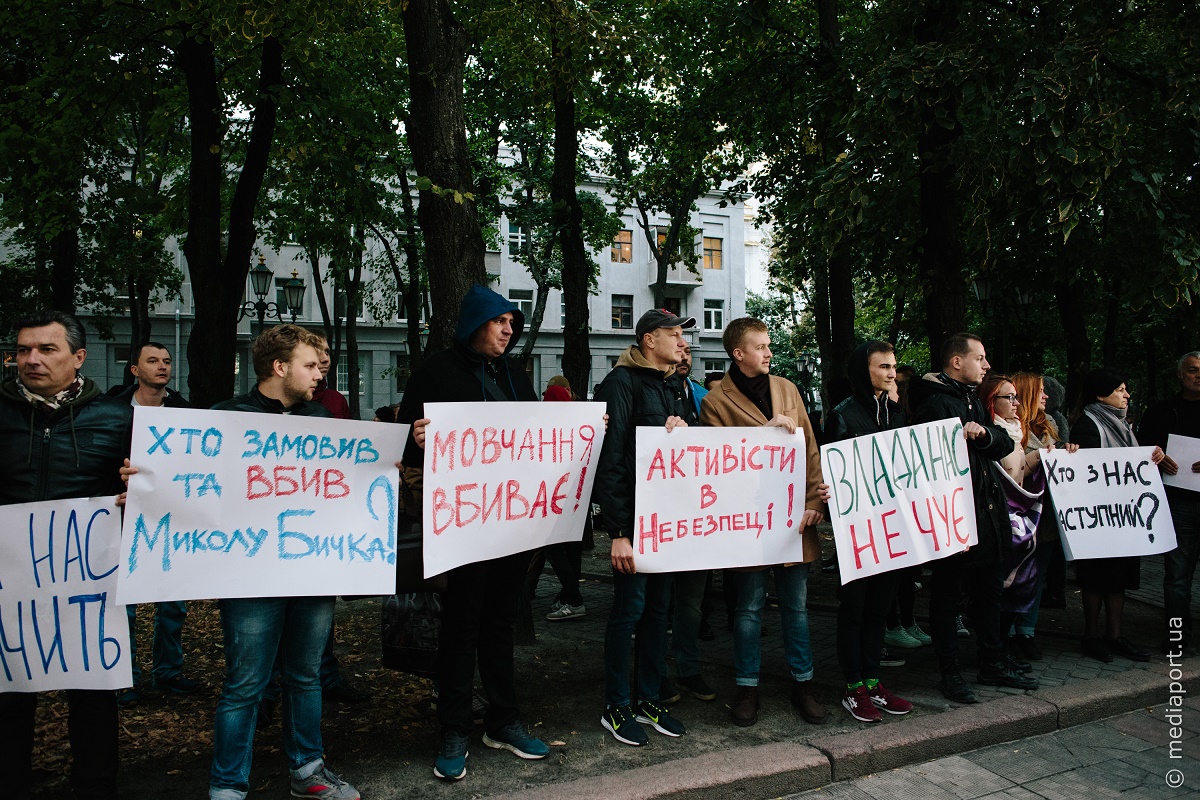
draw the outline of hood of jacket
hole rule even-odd
[[[485,323],[506,313],[512,313],[513,317],[512,326],[513,332],[505,351],[506,356],[515,348],[521,337],[525,324],[524,315],[516,305],[496,292],[479,284],[474,284],[460,303],[459,320],[454,336],[454,342],[469,350],[468,342],[474,332]]]
[[[645,357],[636,345],[631,345],[619,356],[616,366],[623,367],[653,370],[664,373],[664,379],[674,374],[676,370],[676,365],[670,365],[664,369],[650,363]]]
[[[1056,379],[1048,375],[1043,375],[1043,388],[1048,397],[1046,411],[1050,413],[1061,410],[1065,404],[1065,398],[1066,390],[1062,383]]]
[[[973,397],[974,393],[970,392],[966,384],[962,384],[957,382],[943,383],[939,373],[926,373],[921,380],[910,381],[909,388],[909,394],[910,404],[914,409],[930,396],[941,394],[964,398]]]

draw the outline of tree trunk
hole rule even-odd
[[[278,93],[282,80],[282,47],[278,39],[267,38],[262,45],[258,95],[245,160],[241,168],[229,213],[227,249],[222,259],[221,240],[222,137],[220,128],[221,100],[213,44],[188,34],[177,45],[176,54],[188,87],[188,116],[190,127],[190,155],[188,189],[188,229],[184,251],[193,288],[195,318],[188,346],[189,386],[192,403],[204,408],[233,395],[236,348],[236,315],[242,299],[255,237],[254,211],[264,178],[277,118]]]
[[[428,347],[435,351],[450,346],[457,322],[460,301],[473,283],[487,284],[483,243],[475,203],[464,195],[473,191],[473,179],[465,129],[463,86],[467,32],[453,17],[450,0],[411,0],[404,6],[403,17],[410,87],[410,110],[407,133],[418,177],[429,180],[432,188],[420,190],[418,219],[425,238],[430,290],[434,301]]]
[[[957,104],[952,94],[943,93],[939,87],[925,90],[919,95],[921,128],[918,135],[920,237],[918,243],[918,256],[924,291],[927,333],[933,370],[940,369],[939,354],[944,339],[966,328],[965,285],[962,273],[962,255],[958,235],[957,169],[951,160],[950,147],[963,133],[957,118]],[[914,26],[917,44],[934,52],[941,43],[953,40],[959,25],[957,0],[936,0],[927,4],[923,15]]]
[[[1054,285],[1055,297],[1066,341],[1067,368],[1066,397],[1065,409],[1067,413],[1076,406],[1082,390],[1082,379],[1091,368],[1091,343],[1088,333],[1087,319],[1082,296],[1082,285],[1078,282],[1056,281]]]
[[[75,296],[79,250],[78,228],[71,227],[60,231],[51,239],[50,250],[50,258],[52,267],[50,300],[51,308],[73,315],[76,311]]]
[[[578,140],[574,88],[569,79],[570,52],[552,27],[551,41],[552,58],[556,66],[551,68],[554,84],[554,159],[551,186],[553,222],[557,230],[562,257],[562,286],[565,309],[563,374],[580,397],[589,397],[591,390],[591,360],[589,340],[589,288],[595,265],[587,253],[583,235],[582,210],[577,194]]]
[[[421,324],[422,296],[420,275],[421,271],[422,255],[418,237],[418,223],[412,199],[406,166],[400,165],[397,170],[401,189],[401,197],[403,217],[405,224],[405,234],[403,242],[408,280],[403,299],[408,321],[406,327],[410,370],[415,370],[422,360]]]
[[[829,398],[829,387],[832,380],[838,376],[833,370],[825,367],[834,361],[831,331],[828,275],[825,271],[828,263],[815,265],[812,278],[813,288],[812,304],[815,324],[815,333],[823,367],[821,371],[822,391],[825,397]]]
[[[346,297],[346,350],[348,383],[347,392],[351,418],[356,420],[361,418],[361,398],[359,390],[361,382],[358,353],[357,332],[357,317],[358,301],[361,288],[362,266],[364,253],[361,244],[357,244],[352,256],[354,262],[352,272],[347,282]],[[357,227],[352,235],[355,242],[361,242],[361,229]]]

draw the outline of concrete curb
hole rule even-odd
[[[1154,664],[1143,670],[1130,670],[1117,677],[1078,682],[1023,695],[1012,695],[985,703],[868,727],[847,733],[798,742],[781,742],[726,750],[619,773],[542,786],[517,793],[495,796],[505,800],[560,800],[564,797],[640,800],[669,797],[702,800],[780,796],[907,765],[1083,724],[1166,701],[1171,681],[1178,681],[1189,694],[1200,693],[1200,666],[1193,660],[1186,665]]]

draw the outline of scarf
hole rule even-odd
[[[1093,420],[1099,432],[1102,447],[1136,447],[1138,443],[1126,419],[1127,409],[1121,409],[1099,402],[1093,402],[1086,405],[1083,410],[1084,414]]]
[[[49,397],[44,397],[29,390],[18,377],[16,382],[19,391],[24,398],[33,405],[42,407],[48,413],[53,413],[63,406],[74,402],[83,391],[83,377],[77,374],[73,381],[63,390]]]
[[[735,385],[764,415],[768,421],[773,417],[770,395],[770,375],[767,373],[751,377],[745,375],[735,363],[730,366],[729,373],[730,377]]]
[[[994,421],[996,425],[1004,429],[1014,441],[1016,443],[1018,451],[1024,452],[1021,446],[1023,435],[1023,431],[1019,420],[1007,420],[998,416],[994,416]]]

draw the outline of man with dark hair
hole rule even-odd
[[[979,657],[978,683],[1028,690],[1038,688],[1037,681],[1022,674],[1030,666],[1007,655],[1000,623],[1000,607],[1004,559],[1011,548],[1011,529],[1005,497],[989,462],[1001,460],[1015,449],[1014,441],[990,419],[976,393],[990,366],[981,338],[973,334],[959,333],[948,338],[942,348],[942,371],[911,382],[909,392],[914,424],[957,418],[962,422],[969,458],[977,523],[978,543],[967,551],[931,562],[932,578],[930,602],[930,633],[941,671],[941,690],[948,699],[961,703],[977,703],[977,698],[962,678],[957,656],[958,638],[956,622],[959,600],[964,591],[969,595],[971,617],[977,629]]]
[[[187,612],[186,601],[156,602],[152,646],[152,686],[174,694],[187,695],[199,689],[200,683],[183,675],[182,631]],[[148,342],[141,345],[133,352],[129,368],[136,381],[116,398],[132,406],[186,408],[192,407],[183,396],[169,387],[173,365],[171,355],[165,346],[156,342]],[[141,674],[136,655],[136,605],[130,604],[127,608],[130,630],[130,657],[134,685],[118,693],[118,703],[123,706],[133,705],[142,699],[138,689]]]
[[[302,597],[228,598],[219,600],[227,674],[215,714],[214,753],[210,777],[209,800],[243,800],[248,793],[258,701],[270,679],[277,652],[282,652],[280,666],[283,688],[283,746],[288,761],[292,796],[327,800],[359,800],[359,793],[325,766],[321,733],[322,696],[319,672],[321,657],[332,623],[335,598],[326,596]],[[330,418],[330,412],[310,399],[320,379],[319,356],[322,338],[299,326],[284,324],[262,331],[253,344],[252,356],[258,383],[248,393],[214,405],[219,410]]]
[[[9,504],[115,495],[123,491],[119,470],[130,448],[131,407],[104,395],[96,384],[78,373],[86,357],[86,334],[78,319],[60,312],[43,312],[17,321],[17,376],[0,383],[0,503]],[[68,731],[73,759],[71,782],[75,797],[114,800],[118,797],[118,714],[115,691],[107,690],[67,690]],[[26,798],[30,790],[37,693],[4,693],[0,695],[0,765],[6,797]]]
[[[528,552],[459,566],[446,573],[447,589],[441,593],[442,611],[437,662],[438,704],[437,711],[442,730],[441,748],[433,769],[435,777],[455,781],[465,777],[470,733],[473,729],[472,696],[476,665],[488,699],[483,743],[490,748],[509,750],[522,759],[540,760],[550,753],[547,744],[529,734],[521,720],[515,680],[513,624],[530,557]],[[517,344],[525,325],[524,315],[512,302],[478,283],[463,297],[452,347],[426,357],[408,381],[397,421],[414,425],[403,455],[405,479],[419,496],[425,428],[440,403],[477,401],[492,402],[537,401],[538,397],[524,370],[512,364],[508,357]]]
[[[1164,555],[1164,603],[1166,630],[1162,646],[1167,654],[1193,653],[1196,646],[1191,615],[1192,584],[1200,554],[1200,493],[1173,486],[1166,486],[1166,494],[1177,537],[1177,548]],[[1177,376],[1180,381],[1180,392],[1152,406],[1143,415],[1137,433],[1140,444],[1166,448],[1170,434],[1200,439],[1200,350],[1182,355],[1177,364]],[[1178,464],[1169,455],[1159,464],[1164,473],[1175,474],[1181,469],[1200,474],[1200,462]]]
[[[630,346],[598,387],[594,399],[607,403],[608,428],[598,461],[593,501],[600,506],[601,520],[597,525],[612,536],[611,559],[614,572],[614,599],[605,634],[605,709],[600,723],[618,741],[635,747],[647,744],[648,736],[639,723],[647,724],[668,737],[680,737],[686,728],[668,712],[661,698],[667,638],[667,620],[672,582],[672,575],[637,573],[634,553],[635,435],[637,425],[663,425],[669,431],[698,421],[695,409],[686,399],[676,368],[683,356],[683,329],[695,326],[695,319],[678,317],[668,311],[656,309],[644,313],[635,326],[636,344]],[[637,661],[638,701],[634,704],[630,686],[629,671],[635,627],[638,635]]]

